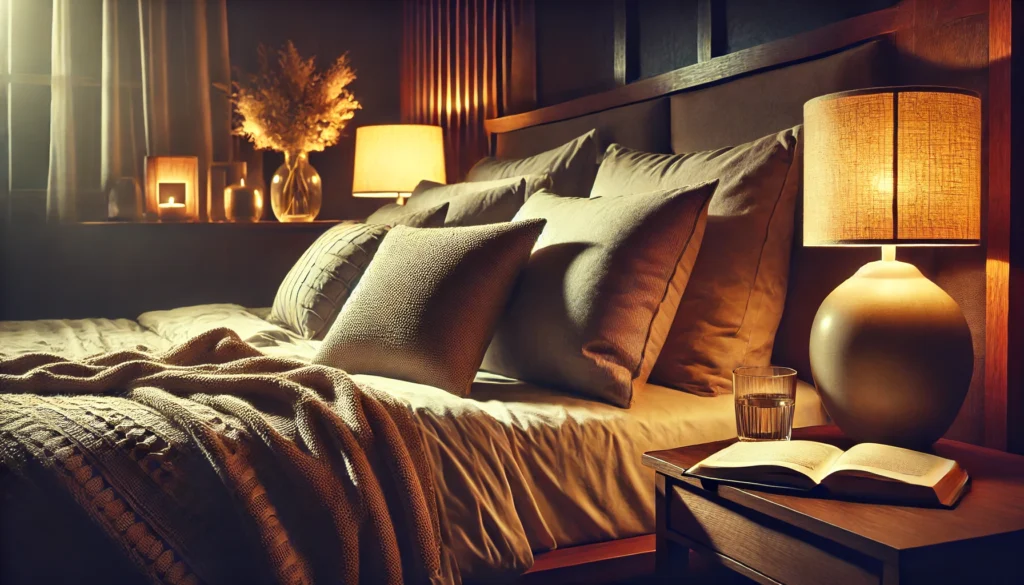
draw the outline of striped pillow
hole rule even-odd
[[[358,223],[345,223],[332,228],[319,237],[303,254],[285,277],[276,295],[269,320],[309,339],[321,339],[327,332],[373,257],[380,243],[389,230],[389,226]]]

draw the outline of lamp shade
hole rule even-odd
[[[380,125],[359,127],[356,131],[356,146],[353,185],[353,197],[383,197],[394,198],[403,194],[409,194],[422,179],[442,183],[446,182],[445,163],[442,130],[439,126],[404,124],[400,125]]]
[[[890,87],[859,90],[826,95],[808,101],[804,107],[805,140],[804,159],[804,246],[868,245],[955,245],[976,244],[980,242],[981,182],[981,101],[978,94],[958,88],[930,87]]]

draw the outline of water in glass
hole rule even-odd
[[[769,366],[765,367],[740,367],[733,371],[737,436],[742,441],[789,440],[792,433],[795,405],[796,373],[793,369]]]

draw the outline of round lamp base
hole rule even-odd
[[[827,412],[844,433],[855,440],[921,448],[932,444],[945,433],[957,415],[968,390],[973,370],[973,347],[969,327],[955,301],[911,264],[885,260],[867,264],[830,294],[823,302],[814,319],[810,339],[810,360],[813,377]]]

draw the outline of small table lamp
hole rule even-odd
[[[403,124],[399,125],[380,125],[359,127],[356,131],[356,146],[353,182],[353,197],[368,197],[395,198],[399,204],[404,204],[404,198],[409,196],[418,183],[423,179],[445,184],[446,178],[442,128],[438,126]]]
[[[881,246],[883,259],[867,264],[825,298],[814,319],[810,339],[810,361],[813,378],[828,413],[844,433],[857,440],[923,447],[940,438],[953,422],[966,396],[973,370],[972,334],[956,302],[912,265],[895,260],[895,246],[974,245],[980,242],[981,174],[981,101],[977,94],[963,89],[936,87],[891,87],[849,91],[815,98],[805,104],[804,203],[804,246]]]

